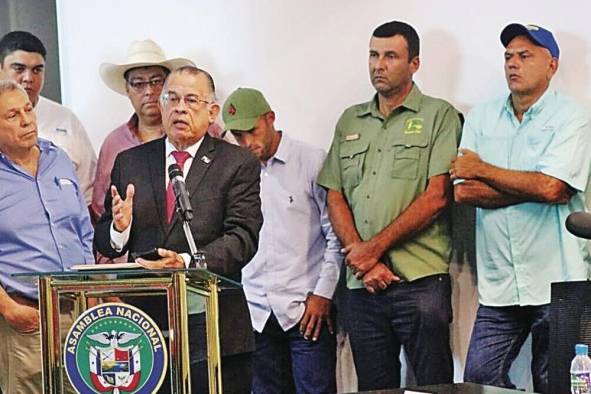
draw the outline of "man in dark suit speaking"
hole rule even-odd
[[[96,227],[95,246],[103,255],[113,258],[128,252],[142,252],[155,247],[162,258],[154,261],[139,261],[149,268],[164,268],[183,267],[190,263],[188,256],[189,249],[182,227],[182,222],[174,210],[174,198],[166,170],[170,164],[177,163],[183,171],[194,214],[191,227],[197,246],[205,252],[208,269],[219,274],[238,279],[241,269],[256,253],[262,220],[259,192],[260,168],[257,159],[245,150],[208,136],[207,129],[217,116],[220,108],[215,99],[215,89],[212,77],[204,70],[188,66],[177,69],[169,75],[161,93],[160,104],[165,137],[122,152],[117,156],[111,175],[111,192],[105,199],[105,212]],[[243,290],[228,290],[220,293],[220,327],[224,392],[250,393],[250,353],[253,349],[252,331]],[[189,330],[193,392],[207,392],[204,305],[200,297],[189,295]],[[149,313],[161,327],[166,327],[166,306],[164,297],[140,297],[129,301]],[[249,387],[235,387],[242,383]]]

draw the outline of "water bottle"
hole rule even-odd
[[[571,394],[591,394],[591,360],[588,355],[588,346],[584,344],[576,344],[575,349],[575,356],[572,361],[570,370],[571,382]]]

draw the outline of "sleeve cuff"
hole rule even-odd
[[[184,262],[187,269],[190,268],[191,260],[192,260],[191,257],[188,253],[180,253],[180,255]]]
[[[111,247],[117,251],[117,252],[121,252],[127,243],[128,242],[131,228],[131,222],[127,229],[122,232],[115,230],[113,222],[111,222],[110,231],[110,241]]]
[[[325,278],[321,277],[318,281],[314,289],[313,294],[332,300],[338,281],[338,276],[334,279]]]

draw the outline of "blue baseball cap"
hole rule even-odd
[[[553,58],[559,58],[560,51],[557,43],[552,33],[548,30],[539,26],[530,24],[524,25],[516,23],[513,23],[506,26],[501,33],[500,40],[505,48],[516,36],[525,35],[534,43],[549,50]]]

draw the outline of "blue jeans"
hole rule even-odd
[[[464,381],[507,388],[515,388],[508,375],[511,366],[531,331],[532,337],[532,356],[531,371],[533,379],[534,391],[538,393],[548,393],[548,358],[549,336],[549,305],[535,306],[523,306],[492,307],[480,305],[477,314],[469,347],[464,376]]]
[[[317,341],[306,340],[299,331],[299,324],[284,332],[275,317],[272,313],[264,328],[262,333],[255,333],[256,350],[254,355],[253,376],[253,394],[317,393],[336,393],[336,336],[330,333],[324,324]]]
[[[434,275],[413,281],[394,284],[376,294],[371,294],[364,289],[350,290],[349,295],[347,319],[354,361],[358,377],[358,391],[398,388],[400,384],[400,350],[403,345],[418,385],[449,383],[453,382],[453,363],[449,340],[449,324],[452,318],[451,301],[451,288],[449,275]]]

